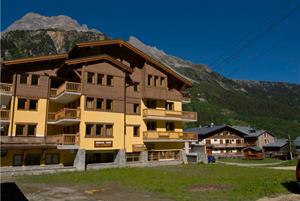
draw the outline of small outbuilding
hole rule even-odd
[[[249,146],[251,147],[247,147],[243,149],[243,152],[246,159],[262,160],[264,157],[262,149],[256,146]]]
[[[288,140],[286,139],[276,139],[274,143],[270,143],[263,146],[263,149],[266,157],[282,159],[283,160],[287,160],[289,157],[289,149]]]

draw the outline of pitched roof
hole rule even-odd
[[[243,151],[246,150],[250,149],[258,152],[262,151],[263,150],[259,147],[255,146],[250,146],[252,147],[247,147],[243,149]]]
[[[223,128],[228,127],[225,125],[217,125],[215,126],[208,126],[196,128],[193,128],[185,129],[186,132],[191,132],[198,133],[200,135],[206,135],[210,133],[214,132]]]
[[[257,137],[264,133],[266,131],[264,130],[257,130],[253,128],[249,127],[241,126],[231,126],[235,129],[238,130],[246,135],[246,137]]]
[[[274,143],[270,143],[263,146],[264,147],[281,147],[285,146],[288,142],[288,140],[286,139],[276,139]]]

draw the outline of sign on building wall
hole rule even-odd
[[[99,148],[104,147],[112,147],[113,146],[113,142],[111,141],[94,141],[94,147],[96,148],[98,148],[101,147]]]

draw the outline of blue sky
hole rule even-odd
[[[205,63],[210,65],[212,69],[226,76],[239,79],[256,80],[284,81],[300,84],[300,8],[293,10],[296,6],[300,5],[300,0],[176,0],[131,0],[115,1],[87,0],[83,1],[69,0],[1,0],[1,30],[3,30],[13,22],[29,12],[36,12],[40,14],[50,16],[63,14],[71,17],[82,23],[86,24],[91,28],[95,28],[114,38],[120,38],[127,40],[129,36],[133,35],[147,44],[155,46],[170,54],[190,60],[196,63]],[[284,19],[280,21],[282,17],[288,15]]]

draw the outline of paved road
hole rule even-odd
[[[261,163],[257,164],[251,163],[243,163],[229,162],[217,161],[217,163],[220,163],[230,165],[234,165],[248,167],[253,167],[268,166],[274,166],[279,165],[283,163],[285,163],[285,161],[283,161],[272,163]]]

